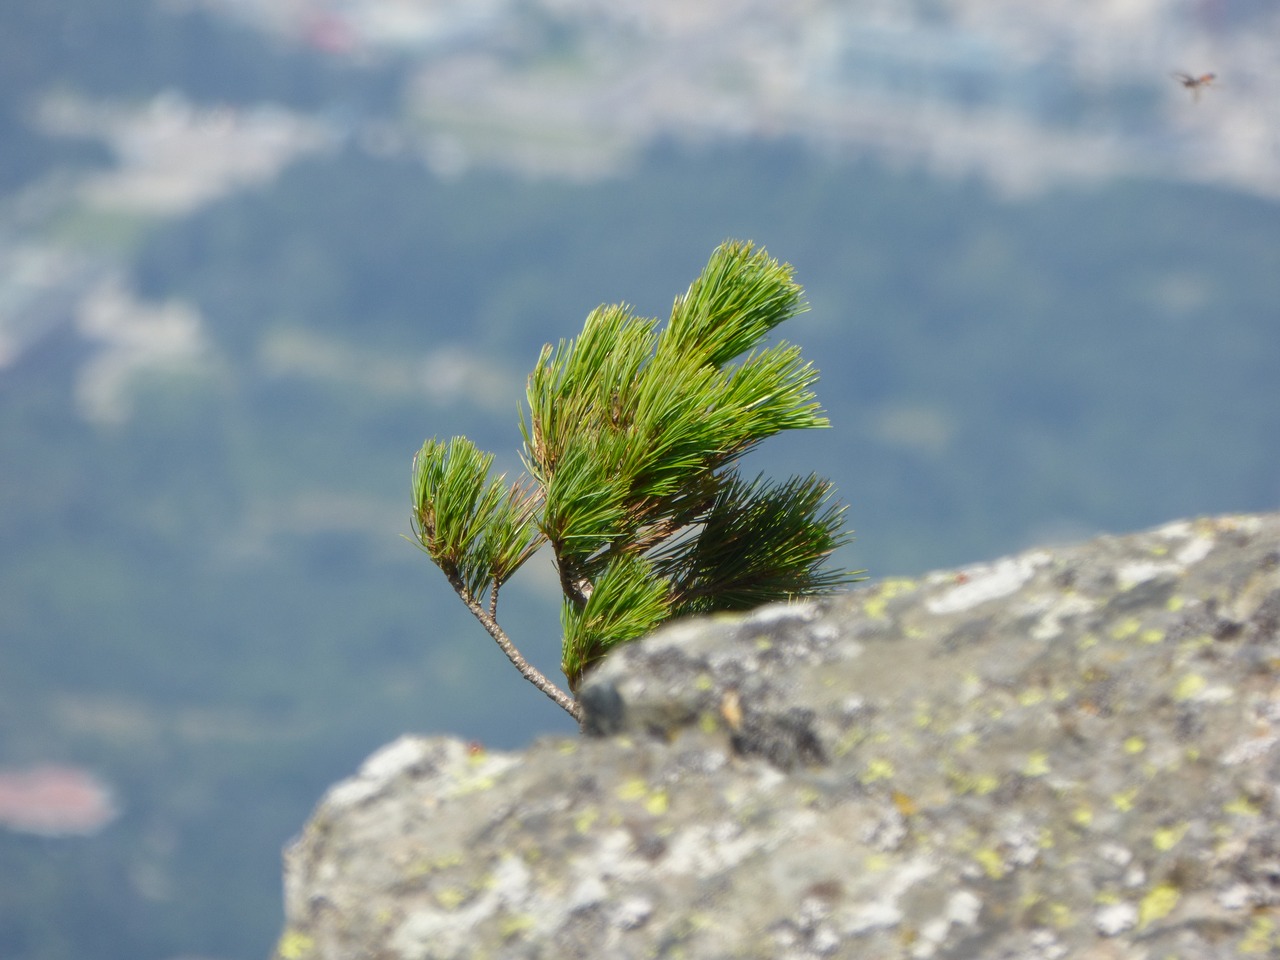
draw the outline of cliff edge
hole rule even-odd
[[[355,776],[331,788],[285,856],[286,927],[275,952],[278,960],[441,958],[640,958],[1220,958],[1280,954],[1280,514],[1198,519],[908,579],[886,580],[822,602],[765,607],[746,615],[677,622],[613,654],[583,687],[587,737],[542,740],[517,753],[487,752],[444,737],[404,737],[373,755]]]

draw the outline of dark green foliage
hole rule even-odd
[[[641,636],[672,616],[736,609],[835,589],[856,579],[852,574],[823,569],[827,557],[850,538],[843,531],[843,507],[832,504],[830,484],[816,477],[794,478],[780,485],[740,480],[735,462],[763,440],[784,430],[827,427],[811,388],[818,374],[793,345],[764,343],[774,328],[805,308],[790,268],[743,242],[719,246],[702,274],[675,303],[666,328],[617,304],[592,311],[579,338],[544,348],[528,384],[523,457],[530,479],[506,488],[503,478],[487,479],[493,456],[480,453],[467,439],[428,440],[415,459],[413,529],[420,544],[521,670],[534,670],[517,657],[495,619],[498,588],[545,542],[552,546],[564,595],[562,668],[571,688],[613,647]]]

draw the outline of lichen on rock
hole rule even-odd
[[[622,958],[1235,957],[1280,954],[1280,514],[1195,520],[859,589],[837,597],[676,623],[614,653],[581,689],[587,737],[541,740],[519,753],[477,752],[456,739],[405,737],[371,757],[357,776],[332,788],[286,856],[286,927],[279,958]]]

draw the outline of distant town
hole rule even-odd
[[[52,89],[30,108],[31,120],[50,136],[98,141],[109,149],[117,165],[70,182],[56,174],[12,200],[0,234],[0,370],[12,363],[73,305],[87,336],[110,348],[80,395],[86,416],[109,421],[127,415],[112,387],[137,365],[192,357],[199,352],[198,318],[168,307],[142,317],[128,311],[109,240],[147,222],[186,214],[213,200],[268,181],[298,158],[344,144],[375,154],[415,157],[442,178],[491,167],[519,176],[587,180],[620,175],[656,142],[720,143],[749,138],[791,140],[836,157],[862,157],[947,178],[973,179],[1013,198],[1061,184],[1146,176],[1213,184],[1268,197],[1280,196],[1280,99],[1270,94],[1280,67],[1280,46],[1258,38],[1280,36],[1280,9],[1269,3],[1161,0],[1139,3],[1007,5],[965,0],[904,3],[807,0],[782,4],[751,0],[320,0],[170,0],[165,9],[199,9],[249,25],[283,45],[306,48],[351,64],[400,63],[408,75],[397,116],[308,115],[268,102],[249,107],[197,102],[173,89],[132,101],[103,101],[82,90]],[[64,238],[87,231],[108,239],[89,248]]]
[[[1259,0],[1152,0],[1145,2],[1003,4],[980,0],[889,2],[723,0],[693,4],[675,0],[299,0],[287,3],[240,0],[197,0],[288,41],[357,61],[401,56],[415,63],[415,78],[406,100],[406,130],[428,161],[445,173],[471,163],[499,163],[529,175],[594,176],[611,172],[654,138],[798,137],[824,150],[879,156],[951,176],[978,176],[1011,193],[1030,191],[1056,181],[1142,173],[1224,184],[1272,196],[1280,194],[1280,102],[1271,92],[1280,67],[1280,47],[1259,38],[1280,36],[1280,9]],[[1214,89],[1189,93],[1175,76],[1216,73]]]

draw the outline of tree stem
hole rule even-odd
[[[580,723],[582,719],[582,708],[576,699],[561,689],[543,673],[524,658],[490,612],[480,605],[457,575],[449,575],[450,583],[468,608],[499,646],[503,652],[524,677]]]

